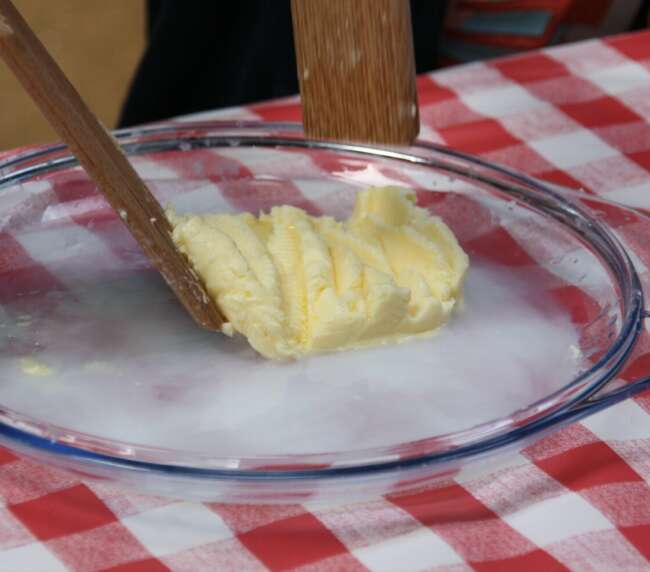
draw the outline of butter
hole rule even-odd
[[[52,375],[53,371],[51,367],[44,363],[36,360],[30,357],[25,358],[21,359],[21,366],[24,373],[31,376],[38,377],[46,377]]]
[[[225,331],[236,331],[245,335],[253,348],[269,359],[291,359],[314,353],[396,342],[431,333],[448,321],[461,296],[468,260],[451,231],[441,220],[415,205],[414,191],[392,187],[366,189],[358,193],[353,214],[342,223],[330,217],[311,217],[302,210],[289,206],[278,206],[257,218],[247,213],[236,215],[218,214],[179,216],[172,210],[166,211],[174,230],[173,241],[189,258],[228,321]]]

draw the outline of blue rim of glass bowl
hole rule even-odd
[[[243,121],[210,121],[167,124],[116,131],[127,154],[225,146],[271,147],[286,146],[329,150],[403,161],[425,167],[437,168],[482,182],[532,204],[570,227],[597,250],[618,282],[622,297],[624,313],[621,331],[606,353],[591,367],[559,390],[521,410],[529,413],[565,393],[566,399],[524,424],[472,440],[446,450],[405,458],[382,460],[307,469],[314,457],[323,458],[333,454],[286,455],[281,459],[254,458],[246,461],[273,461],[287,465],[304,465],[299,469],[248,469],[197,467],[116,456],[69,445],[50,437],[44,437],[0,421],[0,438],[21,448],[34,449],[74,460],[135,471],[226,481],[277,481],[362,476],[412,468],[433,467],[450,461],[473,458],[540,435],[610,406],[650,386],[650,376],[612,391],[603,396],[593,398],[621,369],[635,345],[645,317],[643,290],[634,266],[618,239],[601,223],[592,217],[578,205],[540,181],[512,170],[442,146],[421,142],[408,149],[370,147],[362,145],[308,140],[303,138],[301,125],[293,123],[267,123]],[[64,145],[50,145],[22,152],[0,161],[0,188],[39,175],[77,165]],[[386,453],[385,448],[374,448],[345,453],[363,455],[371,459]],[[493,424],[495,420],[451,435],[474,434],[481,427]],[[427,153],[442,156],[444,160],[426,157]],[[475,171],[472,166],[489,171],[488,175]],[[54,158],[39,164],[34,162],[54,155]],[[21,417],[0,408],[0,413]],[[134,136],[145,141],[128,142]],[[508,178],[495,181],[494,175]],[[466,165],[453,165],[453,159]],[[104,440],[116,447],[117,442]],[[168,454],[173,451],[159,450]]]

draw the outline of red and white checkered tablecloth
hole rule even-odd
[[[293,570],[312,571],[364,570],[507,571],[650,571],[650,394],[646,393],[562,430],[477,475],[447,482],[431,490],[351,505],[327,506],[308,505],[254,506],[191,503],[118,490],[99,482],[87,482],[0,451],[0,571],[153,572],[169,570],[181,572]],[[585,190],[650,212],[650,31],[601,41],[592,41],[495,61],[447,69],[419,78],[423,138],[470,152],[556,183]],[[276,120],[299,120],[299,104],[292,99],[211,113],[206,116]],[[629,369],[639,376],[650,374],[650,331],[646,331]],[[640,263],[650,267],[650,236],[636,238]]]

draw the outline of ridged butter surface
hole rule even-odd
[[[399,341],[433,332],[447,321],[460,300],[468,259],[449,228],[439,218],[416,206],[414,191],[393,187],[363,189],[357,196],[354,210],[348,221],[340,222],[330,217],[311,217],[302,210],[289,206],[278,206],[257,218],[247,213],[237,215],[217,214],[179,216],[169,210],[175,243],[189,258],[234,330],[246,336],[252,347],[265,357],[276,359],[293,359],[312,353],[369,346]]]

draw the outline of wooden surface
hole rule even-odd
[[[414,53],[408,0],[292,0],[292,14],[305,130],[310,137],[393,144],[410,144],[419,132]]]
[[[110,127],[114,126],[129,83],[144,49],[145,37],[145,0],[13,0],[15,4],[83,97],[103,123]],[[22,87],[5,66],[0,64],[0,150],[36,143],[43,143],[58,140],[57,136]]]
[[[158,202],[135,172],[114,139],[98,121],[9,0],[0,0],[0,55],[11,69],[60,137],[70,148],[102,192],[188,311],[199,324],[208,329],[220,329],[222,318],[215,304],[207,295],[203,286],[186,259],[176,248],[171,237],[171,227]]]

